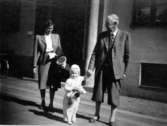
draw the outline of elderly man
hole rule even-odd
[[[102,101],[103,103],[104,95],[104,94],[107,89],[108,97],[108,103],[111,107],[111,113],[109,117],[109,126],[111,126],[115,125],[115,120],[116,108],[118,107],[119,103],[119,96],[121,84],[120,81],[122,79],[126,76],[126,71],[129,59],[130,45],[130,36],[128,32],[123,31],[118,28],[119,21],[119,17],[115,14],[112,14],[107,17],[106,24],[107,31],[105,31],[99,34],[97,43],[91,57],[87,73],[89,77],[91,75],[93,70],[95,69],[95,81],[93,95],[92,100],[96,102],[96,108],[94,117],[90,119],[90,122],[94,122],[99,120],[100,116],[100,108]]]

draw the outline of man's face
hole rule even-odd
[[[107,30],[111,31],[109,32],[113,32],[117,29],[118,25],[117,22],[112,20],[108,19],[106,23]]]
[[[47,27],[45,31],[46,34],[51,34],[53,30],[54,26],[52,25],[48,27]]]

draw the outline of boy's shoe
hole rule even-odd
[[[72,120],[73,124],[74,123],[78,122],[76,121],[76,117],[73,117]]]
[[[114,121],[115,122],[110,122],[109,121],[108,126],[116,126],[116,122]]]
[[[100,119],[100,118],[99,114],[98,116],[93,116],[95,117],[90,118],[89,122],[92,123],[94,123]]]

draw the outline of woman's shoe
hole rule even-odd
[[[40,109],[45,110],[46,109],[45,102],[46,101],[42,101],[40,107]]]
[[[54,110],[53,105],[54,104],[49,104],[49,111],[53,112],[52,111]]]
[[[98,116],[93,116],[95,117],[90,118],[89,122],[92,123],[93,123],[99,120],[100,118],[99,114]]]

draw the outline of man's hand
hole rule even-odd
[[[87,70],[86,75],[88,77],[90,77],[93,73],[93,71],[91,70]]]
[[[37,73],[37,67],[35,67],[34,66],[33,71],[34,74]]]
[[[127,78],[125,77],[127,76],[125,72],[123,75],[123,78]]]

